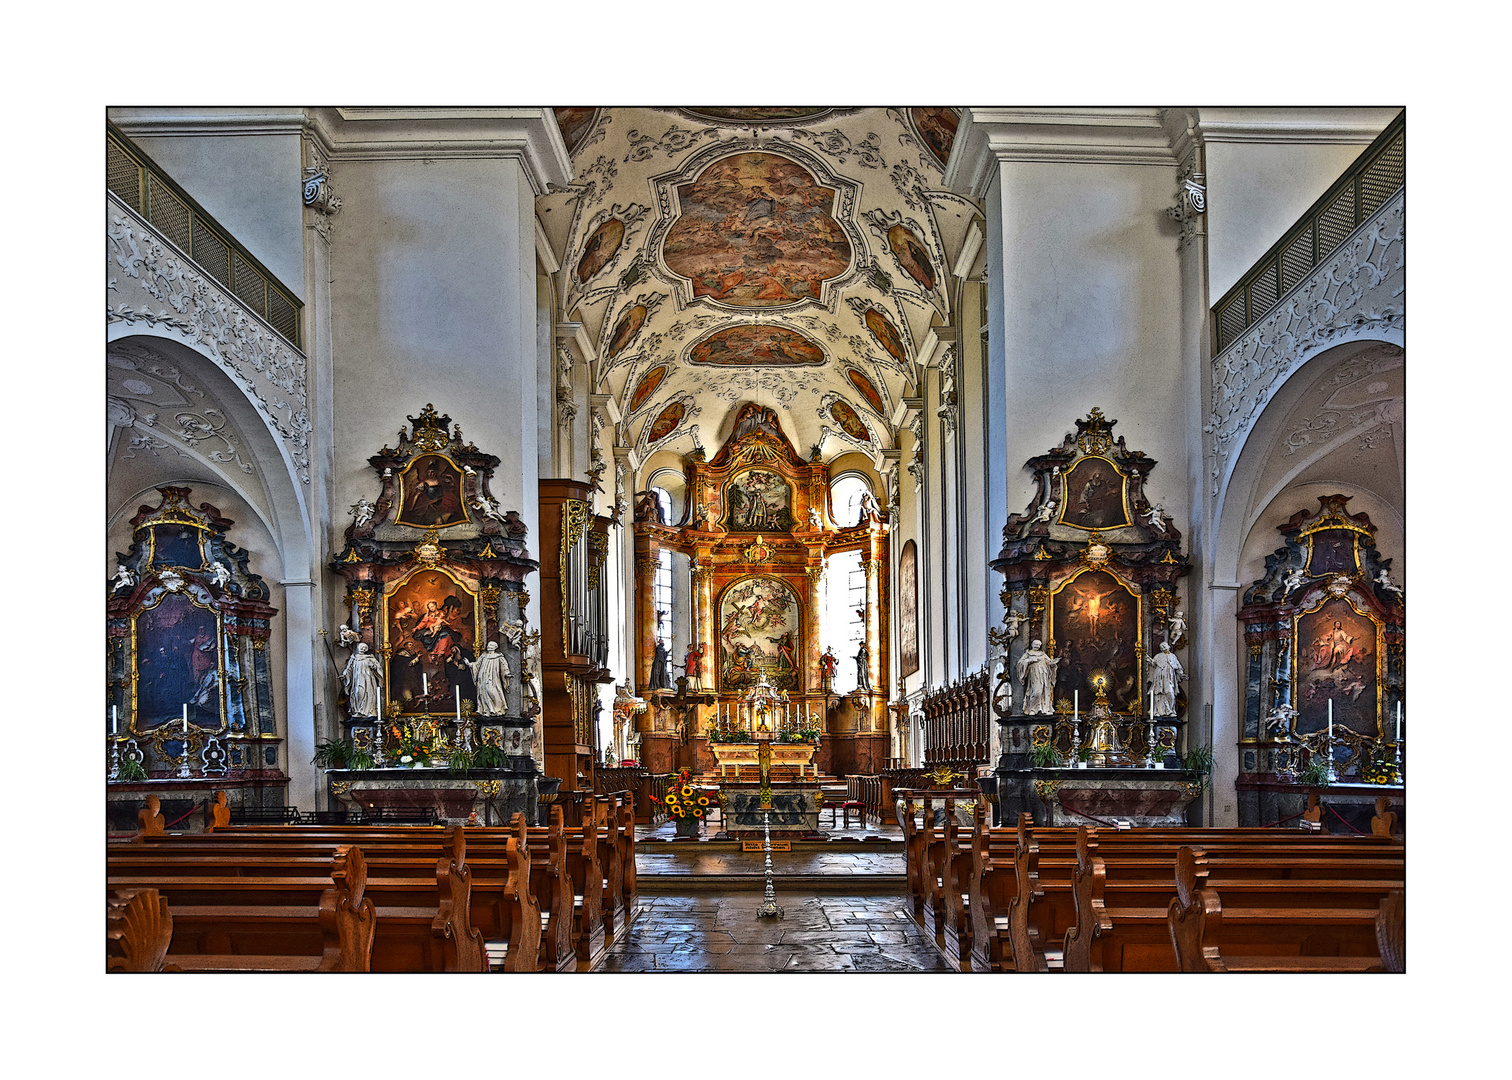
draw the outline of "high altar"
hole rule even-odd
[[[784,745],[801,754],[798,742],[819,743],[805,767],[823,772],[875,772],[884,766],[888,752],[887,715],[887,523],[871,508],[851,527],[838,527],[828,506],[829,475],[823,462],[801,459],[782,431],[775,411],[750,402],[738,411],[730,437],[710,461],[696,448],[686,462],[687,510],[681,523],[668,523],[650,492],[637,500],[634,523],[638,652],[637,684],[653,706],[642,715],[642,763],[653,772],[668,772],[685,765],[706,773],[719,768],[724,738],[754,716],[753,692],[758,692],[774,732],[805,735]],[[859,549],[866,574],[865,634],[869,687],[841,698],[831,692],[820,653],[824,565],[829,555]],[[692,570],[692,640],[686,644],[664,640],[654,603],[653,580],[664,549],[687,554]],[[687,658],[675,696],[665,670],[653,679],[653,662],[671,654]],[[732,748],[724,759],[727,770],[739,753]]]

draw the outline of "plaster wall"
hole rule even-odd
[[[302,300],[306,297],[302,186],[301,140],[297,129],[282,134],[173,136],[133,133],[129,116],[119,117],[113,109],[111,115],[135,142],[289,290]]]

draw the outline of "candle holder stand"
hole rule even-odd
[[[381,721],[374,725],[373,747],[374,767],[381,768],[385,766],[383,731],[384,727]]]
[[[110,736],[110,766],[108,777],[108,782],[115,782],[119,780],[120,764],[119,742],[116,736]]]
[[[186,734],[182,736],[182,752],[179,756],[179,766],[175,777],[181,779],[190,779],[192,775],[189,763],[190,759],[191,747],[189,736]]]
[[[1152,715],[1147,725],[1147,748],[1146,767],[1152,769],[1163,768],[1163,759],[1157,754],[1160,730],[1153,715]]]
[[[1072,738],[1068,762],[1071,767],[1079,768],[1084,765],[1080,760],[1080,724],[1079,719],[1073,719],[1071,724]]]
[[[1327,770],[1328,780],[1330,784],[1336,783],[1338,779],[1334,757],[1335,751],[1335,739],[1329,734],[1325,739],[1325,743],[1327,758]]]

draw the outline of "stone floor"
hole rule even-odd
[[[905,911],[903,896],[846,896],[810,891],[778,892],[777,903],[785,910],[783,919],[757,917],[764,896],[761,888],[693,895],[646,895],[643,882],[641,913],[624,939],[612,945],[599,972],[930,972],[950,970]]]
[[[636,873],[644,884],[649,876],[664,875],[737,876],[763,875],[764,870],[763,854],[755,852],[743,852],[733,845],[713,845],[693,844],[643,845],[636,846]],[[904,875],[906,871],[903,844],[879,844],[877,851],[827,850],[823,844],[799,844],[790,852],[773,852],[773,873],[783,877],[808,876]]]

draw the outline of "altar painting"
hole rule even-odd
[[[777,689],[801,690],[801,609],[796,595],[781,579],[753,576],[737,582],[724,593],[719,604],[720,687],[724,692],[748,689],[764,674],[768,683]]]
[[[751,469],[732,479],[725,488],[724,499],[726,510],[723,526],[728,532],[790,532],[796,523],[792,510],[792,487],[777,474],[763,469]]]
[[[917,612],[917,548],[914,540],[910,539],[904,544],[899,561],[898,603],[900,651],[899,674],[905,677],[915,673],[919,667],[919,630]]]
[[[151,565],[155,567],[178,567],[190,569],[200,569],[205,567],[201,530],[191,525],[172,523],[152,525],[150,532],[152,540]]]
[[[1140,599],[1107,570],[1083,571],[1053,594],[1050,635],[1060,659],[1054,695],[1058,710],[1063,702],[1068,712],[1075,691],[1079,691],[1081,709],[1085,712],[1095,700],[1093,678],[1105,677],[1110,706],[1117,712],[1136,713],[1142,709],[1136,648],[1139,642]]]
[[[1358,569],[1356,549],[1356,533],[1350,530],[1336,529],[1325,529],[1313,533],[1309,538],[1309,556],[1307,571],[1309,575],[1320,576],[1331,573],[1354,574]]]
[[[1377,735],[1379,722],[1378,640],[1379,628],[1371,618],[1358,612],[1346,598],[1336,597],[1326,600],[1317,610],[1296,617],[1294,706],[1298,711],[1297,731],[1307,734],[1327,730],[1329,701],[1333,702],[1333,722],[1361,734]]]
[[[451,714],[455,708],[455,688],[460,687],[463,699],[477,700],[467,661],[475,660],[480,618],[478,597],[442,570],[420,570],[404,581],[385,600],[386,643],[390,650],[385,697],[407,715],[431,712]]]
[[[1124,477],[1110,461],[1102,457],[1090,456],[1081,459],[1066,473],[1062,481],[1063,503],[1060,523],[1078,528],[1099,530],[1123,527],[1131,524],[1124,497]]]
[[[451,460],[440,454],[423,454],[411,461],[399,474],[399,511],[394,524],[419,528],[437,528],[466,523],[468,519],[463,503],[462,489],[463,475]]]
[[[222,719],[221,699],[220,624],[217,612],[197,605],[183,593],[167,593],[156,607],[139,612],[134,621],[136,668],[136,731],[147,731],[166,723],[180,722],[186,704],[191,725],[218,730]]]

